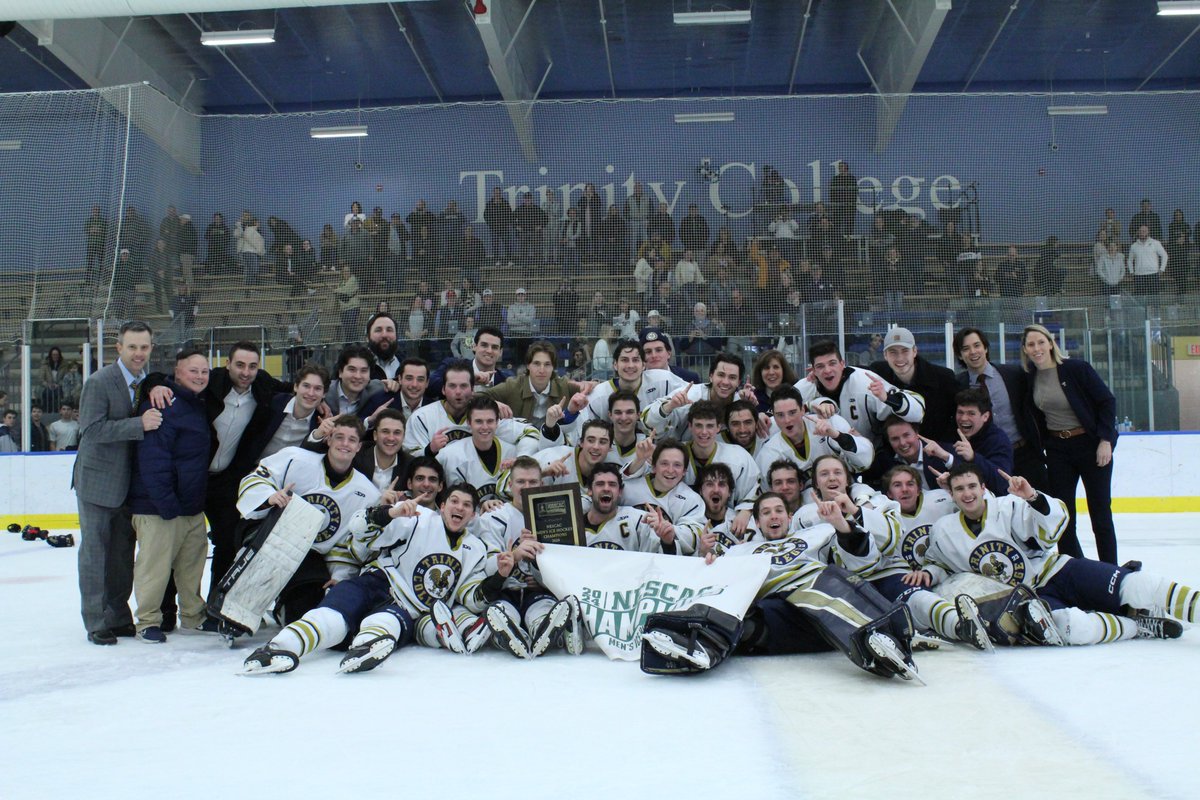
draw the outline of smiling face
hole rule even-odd
[[[979,432],[991,417],[991,412],[982,412],[975,406],[957,406],[955,415],[957,428],[969,438]]]
[[[360,448],[361,442],[358,432],[353,427],[335,426],[327,438],[329,448],[327,456],[330,463],[337,472],[342,473],[347,471],[351,468],[353,460]]]
[[[177,384],[195,393],[201,393],[208,384],[210,370],[207,360],[204,356],[198,354],[176,362],[174,373],[175,380]]]
[[[814,373],[824,388],[829,391],[836,389],[841,379],[845,366],[844,362],[839,354],[833,353],[822,356],[817,356],[812,365]]]
[[[791,469],[777,469],[771,472],[769,480],[769,490],[779,494],[783,497],[788,507],[798,507],[801,496],[801,482],[797,470]]]
[[[987,363],[988,351],[980,336],[974,332],[963,337],[959,351],[959,355],[966,367],[973,373],[978,373],[985,369]]]
[[[969,519],[977,520],[982,517],[985,505],[985,491],[976,475],[969,473],[964,475],[956,476],[950,480],[950,491],[955,504]]]
[[[475,447],[481,450],[490,449],[498,422],[497,414],[489,409],[480,409],[476,408],[471,411],[469,418],[469,424],[471,431],[471,436]]]
[[[443,483],[435,469],[423,466],[415,469],[409,479],[407,489],[420,504],[428,506],[432,503],[433,499],[443,488]]]
[[[500,338],[490,333],[479,334],[474,346],[475,361],[484,372],[494,370],[501,353],[502,345]]]
[[[813,475],[813,483],[822,498],[826,500],[831,500],[838,495],[847,492],[849,480],[845,467],[839,460],[832,458],[821,459]]]
[[[319,405],[323,400],[326,388],[320,376],[316,374],[310,373],[304,375],[294,386],[296,402],[296,409],[300,416],[305,416]]]
[[[759,529],[765,539],[770,540],[777,540],[783,538],[787,535],[790,518],[783,500],[771,497],[760,502],[756,518]]]
[[[915,372],[917,349],[897,345],[887,348],[884,352],[885,359],[900,380],[907,384],[911,382]]]
[[[429,372],[427,366],[416,364],[409,364],[404,367],[400,377],[401,394],[409,406],[419,405],[422,398],[428,386],[428,376]]]
[[[643,351],[645,355],[645,366],[649,369],[669,369],[670,352],[665,343],[661,340],[646,342],[643,346]]]
[[[659,454],[653,465],[654,474],[653,479],[654,488],[661,493],[677,486],[684,476],[686,468],[686,454],[679,448],[669,447],[663,449]]]
[[[692,435],[693,448],[703,453],[708,453],[715,445],[719,431],[719,424],[715,419],[707,418],[698,418],[689,423],[689,429]]]
[[[370,348],[380,357],[388,359],[395,355],[397,348],[397,335],[394,321],[388,317],[380,317],[372,323],[368,336]]]
[[[610,412],[610,420],[613,424],[616,435],[618,439],[627,443],[630,438],[636,435],[636,427],[638,420],[638,413],[636,404],[631,400],[622,399],[614,402]]]
[[[738,409],[730,414],[727,421],[729,436],[738,444],[747,448],[751,446],[757,434],[755,414],[749,409]]]
[[[543,485],[543,481],[540,469],[536,468],[518,468],[511,470],[509,486],[512,496],[512,504],[519,509],[524,510],[524,501],[523,494],[525,490],[539,487]]]
[[[768,392],[772,392],[777,389],[782,385],[784,374],[784,368],[782,363],[777,357],[771,357],[763,366],[761,370],[761,375],[762,381]]]
[[[402,446],[405,434],[405,426],[402,420],[386,418],[379,421],[375,429],[375,447],[379,453],[389,459],[397,454]]]
[[[727,402],[732,399],[741,382],[740,372],[735,365],[725,362],[719,362],[713,369],[710,376],[712,394],[713,398],[722,402]]]
[[[906,471],[898,471],[892,478],[886,488],[886,493],[889,498],[899,503],[904,514],[912,514],[916,511],[922,492],[920,484]]]
[[[473,498],[467,492],[455,490],[450,492],[443,502],[440,510],[442,519],[447,531],[453,534],[461,533],[474,516],[475,512]]]
[[[353,357],[348,359],[339,375],[343,391],[349,396],[356,396],[365,389],[370,379],[370,368],[365,358]]]
[[[238,393],[243,393],[249,389],[258,373],[260,366],[259,355],[249,350],[237,349],[230,353],[227,363],[227,370],[233,385]]]
[[[593,507],[596,513],[601,516],[607,516],[612,514],[617,506],[621,489],[620,482],[616,475],[605,472],[593,476],[590,489]]]
[[[616,362],[616,371],[621,382],[628,385],[633,385],[639,383],[644,367],[642,358],[637,349],[631,348],[626,348],[621,350]]]
[[[117,341],[116,350],[122,363],[129,372],[136,376],[142,372],[148,360],[153,348],[151,332],[126,331]]]
[[[1055,367],[1053,356],[1053,344],[1045,335],[1037,331],[1030,331],[1025,334],[1022,346],[1024,352],[1030,361],[1039,369],[1047,369]]]
[[[888,442],[894,452],[909,463],[914,463],[920,455],[920,448],[921,444],[919,436],[911,424],[903,423],[895,423],[887,427],[887,436]]]

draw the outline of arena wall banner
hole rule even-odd
[[[761,587],[769,569],[769,556],[753,556],[719,559],[709,566],[700,558],[548,544],[537,560],[545,584],[556,596],[577,595],[589,631],[606,655],[613,660],[639,660],[644,622],[648,614],[685,609],[697,603],[703,603],[741,618]]]

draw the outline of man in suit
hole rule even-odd
[[[329,382],[329,373],[323,366],[309,362],[298,369],[293,376],[293,393],[279,392],[273,398],[270,404],[271,412],[264,427],[252,433],[264,443],[259,449],[260,459],[271,455],[288,446],[300,446],[320,422],[318,410],[323,401]]]
[[[499,385],[512,376],[512,373],[497,366],[504,348],[504,335],[499,329],[484,326],[477,328],[474,338],[474,358],[472,362],[474,373],[474,392],[479,393],[490,387]],[[441,398],[446,369],[455,359],[447,359],[430,377],[426,395],[427,402],[435,402]]]
[[[884,434],[889,447],[880,449],[870,469],[863,477],[866,483],[879,487],[882,478],[889,470],[898,465],[908,466],[917,470],[921,477],[921,490],[938,489],[937,473],[947,472],[949,468],[944,459],[933,454],[926,444],[930,443],[934,448],[938,448],[936,442],[921,435],[922,423],[913,423],[893,415],[884,424]]]
[[[556,375],[558,360],[556,346],[545,340],[533,342],[528,348],[525,355],[526,375],[509,378],[501,384],[484,389],[484,393],[511,408],[513,416],[525,419],[538,426],[544,425],[547,410],[550,406],[561,403],[564,397],[570,397],[585,388]]]
[[[960,330],[954,335],[953,346],[959,361],[967,370],[956,375],[960,388],[982,387],[990,394],[993,422],[1008,435],[1013,447],[1013,474],[1025,477],[1033,487],[1045,492],[1049,489],[1044,452],[1038,427],[1031,404],[1027,401],[1027,375],[1018,365],[996,364],[989,360],[990,344],[986,333],[977,328],[969,327]]]
[[[332,417],[344,414],[361,415],[361,411],[370,398],[384,390],[384,383],[370,378],[373,356],[370,350],[360,345],[349,345],[339,353],[334,372],[335,377],[327,391],[325,401]]]
[[[128,602],[133,582],[134,535],[126,501],[130,483],[134,443],[141,441],[146,431],[158,430],[162,423],[162,412],[152,408],[139,417],[133,416],[153,345],[153,332],[144,322],[128,322],[120,327],[116,347],[119,360],[95,372],[83,386],[80,404],[80,441],[72,475],[79,511],[81,538],[78,556],[81,610],[89,641],[100,646],[116,644],[118,635],[134,636],[135,630]]]
[[[920,424],[923,435],[938,441],[948,441],[956,438],[955,411],[955,396],[960,388],[952,371],[932,363],[920,355],[913,334],[906,328],[896,327],[886,332],[884,340],[884,360],[872,363],[869,369],[894,386],[920,394],[925,399],[925,414]]]
[[[382,381],[395,380],[402,363],[398,354],[397,328],[395,320],[388,312],[377,312],[367,322],[367,346],[374,358],[370,368],[370,379]]]

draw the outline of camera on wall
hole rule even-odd
[[[355,162],[354,163],[354,169],[360,171],[363,169],[363,164],[361,161],[357,161]]]
[[[712,161],[710,158],[701,158],[700,166],[696,169],[701,180],[708,183],[716,183],[719,179],[719,173],[711,167]]]
[[[1049,144],[1049,149],[1053,152],[1057,152],[1059,148],[1058,142],[1051,141]]]

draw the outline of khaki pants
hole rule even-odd
[[[193,271],[194,259],[193,255],[188,253],[179,254],[179,260],[182,276],[184,281],[189,287],[194,288],[194,275]]]
[[[137,552],[134,564],[134,594],[137,607],[137,630],[163,624],[161,607],[166,586],[173,570],[178,594],[182,623],[185,627],[196,628],[206,620],[205,603],[199,592],[206,560],[208,543],[203,513],[169,520],[153,515],[135,514],[131,520],[137,539]]]

